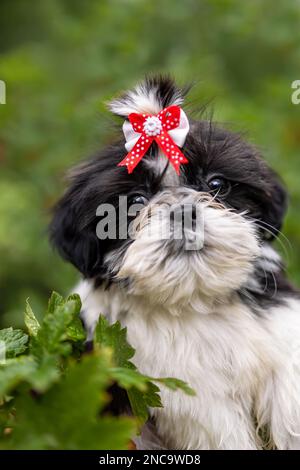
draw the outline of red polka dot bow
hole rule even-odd
[[[179,106],[173,105],[162,110],[156,115],[131,113],[128,117],[130,121],[124,121],[123,130],[126,140],[126,148],[129,152],[123,160],[117,166],[127,166],[128,173],[131,173],[141,160],[153,142],[155,141],[170,161],[179,175],[180,164],[188,163],[188,161],[179,148],[183,146],[187,134],[189,130],[189,125],[188,120],[184,112]]]

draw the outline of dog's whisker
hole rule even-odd
[[[276,239],[276,240],[279,244],[281,247],[283,251],[285,256],[286,256],[288,264],[290,261],[290,255],[288,250],[283,241],[279,238]],[[264,230],[271,235],[273,235],[273,232],[265,227],[257,223],[256,225],[263,230]]]
[[[266,222],[259,219],[253,219],[254,222],[262,223],[262,225],[260,225],[260,228],[265,230],[272,235],[274,235],[273,231],[274,232],[276,232],[277,240],[281,239],[278,237],[282,237],[288,245],[288,249],[292,251],[293,249],[292,244],[288,237],[281,231],[272,225]],[[267,230],[266,226],[269,227],[270,230]]]

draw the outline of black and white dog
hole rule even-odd
[[[51,239],[63,257],[75,265],[85,278],[76,290],[82,297],[84,322],[91,336],[99,314],[103,312],[111,322],[118,320],[128,329],[128,339],[136,350],[134,362],[142,372],[154,377],[174,376],[186,381],[197,392],[194,398],[162,387],[161,392],[164,408],[151,410],[157,433],[166,449],[300,449],[300,297],[287,281],[281,259],[272,245],[280,230],[287,206],[286,193],[277,175],[271,170],[252,146],[244,142],[239,135],[221,129],[210,122],[189,120],[189,129],[181,150],[189,162],[180,166],[179,175],[156,143],[151,145],[132,173],[117,165],[126,155],[123,138],[73,171],[69,188],[56,207],[51,229]],[[110,104],[110,109],[127,120],[131,113],[155,115],[171,105],[182,106],[184,93],[167,77],[152,77]],[[135,216],[127,216],[126,229],[134,221],[135,237],[99,237],[97,209],[103,204],[117,208],[117,224],[120,229],[120,196],[126,196],[129,203],[141,206]],[[193,227],[179,240],[171,230],[168,238],[160,236],[160,228],[166,221],[162,206],[182,207],[186,204],[201,213],[201,237]],[[204,241],[197,249],[186,249],[186,242],[191,235]],[[152,228],[151,237],[146,229]]]

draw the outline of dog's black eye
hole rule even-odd
[[[135,195],[131,197],[129,201],[131,203],[129,204],[133,204],[146,205],[148,203],[148,199],[145,196],[141,195]]]
[[[226,197],[229,193],[231,189],[231,185],[229,181],[223,178],[219,177],[215,177],[208,181],[208,187],[210,188],[211,192],[215,194],[220,197]]]

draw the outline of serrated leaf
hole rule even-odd
[[[76,305],[76,312],[77,312],[79,316],[79,314],[81,310],[82,305],[80,297],[78,294],[75,293],[68,296],[66,301],[74,301]]]
[[[149,385],[146,392],[142,395],[144,395],[144,399],[148,407],[163,407],[160,396],[160,390],[158,386],[152,382],[149,382]]]
[[[41,356],[45,350],[50,354],[57,354],[66,355],[71,350],[63,343],[68,339],[67,329],[78,316],[80,312],[80,302],[77,298],[70,298],[65,301],[57,294],[51,296],[48,309],[49,311],[44,318],[40,328],[37,333],[32,342],[32,352],[34,355]]]
[[[113,352],[113,358],[116,365],[121,367],[134,368],[135,370],[135,366],[128,360],[134,356],[135,350],[131,347],[127,341],[126,337],[127,333],[127,329],[122,327],[119,321],[111,325],[103,315],[100,315],[95,331],[95,335],[94,337],[95,343],[103,347],[110,347]]]
[[[27,298],[26,303],[24,321],[28,331],[31,336],[36,336],[37,333],[40,327],[40,325],[32,310],[28,300]]]
[[[64,300],[62,296],[56,292],[54,291],[53,291],[48,302],[47,314],[53,314],[57,307],[58,307],[63,304]]]
[[[136,416],[140,425],[144,424],[147,420],[149,416],[149,407],[162,407],[161,399],[159,394],[160,390],[156,385],[149,381],[148,384],[147,391],[143,392],[134,387],[127,391],[129,399],[133,414]]]
[[[81,342],[85,341],[86,337],[86,332],[79,316],[82,307],[81,300],[78,294],[72,294],[67,297],[67,302],[71,301],[75,302],[75,308],[76,314],[67,329],[67,337],[72,341],[77,342]]]
[[[177,390],[181,390],[186,394],[191,396],[195,396],[196,394],[194,390],[185,382],[179,379],[175,378],[151,378],[153,381],[161,383],[167,387],[168,388],[175,391]]]
[[[109,381],[109,372],[107,366],[102,357],[94,355],[84,357],[81,363],[73,363],[70,367],[65,378],[37,400],[30,395],[23,395],[16,399],[15,405],[18,412],[11,437],[7,442],[7,448],[24,449],[126,449],[129,440],[135,432],[136,426],[133,420],[128,419],[104,418],[99,418],[99,412],[108,399],[105,390]]]
[[[12,358],[22,353],[26,350],[27,346],[28,339],[28,335],[23,332],[23,330],[18,329],[14,329],[10,327],[0,330],[0,342],[3,342],[5,346],[1,349],[4,349],[5,358]]]
[[[81,342],[85,341],[86,337],[86,333],[82,323],[79,317],[76,317],[67,328],[67,338],[72,341],[77,342]]]
[[[148,387],[149,379],[145,376],[139,373],[137,370],[119,367],[118,368],[110,368],[110,372],[114,380],[118,382],[119,386],[124,387],[122,388],[129,389],[135,387],[141,391],[146,391]]]
[[[46,391],[53,383],[57,382],[61,373],[59,367],[62,357],[66,358],[72,354],[72,347],[71,342],[82,345],[85,339],[85,333],[79,317],[81,306],[81,302],[79,296],[75,294],[70,296],[65,300],[58,294],[54,292],[49,300],[47,312],[35,336],[31,336],[30,352],[36,360],[38,366],[32,377],[32,386],[39,391]]]

